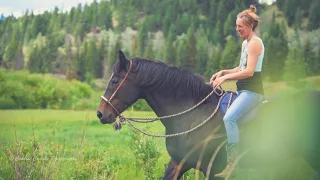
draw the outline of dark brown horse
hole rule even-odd
[[[248,150],[241,162],[244,166],[249,165],[264,165],[288,158],[299,156],[305,159],[315,171],[315,177],[319,177],[320,169],[320,92],[316,91],[309,91],[290,96],[279,98],[262,106],[256,118],[241,128],[241,149]],[[104,98],[98,107],[97,116],[103,124],[115,123],[116,117],[139,99],[145,99],[157,116],[163,116],[180,112],[186,110],[200,101],[212,91],[212,87],[206,84],[201,77],[176,67],[169,66],[163,63],[136,58],[128,60],[120,50],[119,57],[113,67],[113,75],[104,94]],[[226,155],[224,149],[217,151],[218,147],[222,145],[225,140],[225,131],[222,119],[223,115],[219,110],[214,117],[204,125],[192,132],[179,136],[166,138],[166,148],[171,158],[163,179],[170,179],[179,178],[187,171],[192,168],[197,168],[206,175],[210,171],[209,179],[213,179],[215,174],[221,171],[226,164]],[[217,106],[220,96],[214,94],[198,107],[190,112],[177,117],[161,120],[167,134],[171,134],[186,131],[196,126],[210,116]],[[212,165],[210,161],[215,151],[217,154]]]

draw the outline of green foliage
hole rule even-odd
[[[285,67],[285,61],[287,58],[288,53],[289,49],[287,40],[283,31],[280,27],[280,24],[277,23],[275,19],[275,14],[273,14],[273,17],[272,22],[269,28],[268,35],[269,36],[264,37],[265,47],[265,53],[263,71],[265,72],[264,75],[270,78],[271,81],[276,81],[281,80],[284,67]]]
[[[125,0],[113,0],[111,1],[96,1],[86,4],[80,4],[66,12],[56,7],[39,15],[35,15],[27,10],[24,16],[17,18],[10,16],[0,23],[0,66],[10,69],[28,69],[33,73],[49,73],[62,75],[70,79],[76,78],[81,81],[85,81],[85,75],[89,72],[93,74],[95,78],[101,78],[109,74],[112,65],[115,59],[115,52],[122,48],[126,51],[128,56],[138,56],[155,60],[162,60],[175,65],[188,68],[197,73],[206,74],[206,58],[211,52],[211,45],[220,46],[221,54],[227,54],[222,52],[226,51],[230,52],[230,48],[226,44],[227,37],[231,35],[238,46],[240,40],[236,35],[234,26],[237,14],[254,3],[257,7],[259,15],[265,11],[277,9],[272,6],[260,6],[256,0],[175,0],[152,1],[142,0],[133,1]],[[262,22],[268,30],[263,29],[265,47],[266,57],[263,67],[267,69],[265,75],[273,81],[277,81],[281,75],[289,49],[294,48],[289,45],[299,37],[290,38],[292,30],[290,29],[316,31],[319,27],[319,0],[277,0],[276,4],[281,11],[276,10],[277,16],[274,14],[270,24],[268,18]],[[314,58],[305,57],[308,69],[307,75],[319,74],[317,60],[319,55],[315,53]],[[315,39],[311,44],[314,53],[320,51]],[[159,44],[155,41],[155,35],[163,33],[164,37]],[[200,39],[193,36],[195,32],[203,31]],[[274,77],[272,71],[279,71],[279,76]],[[109,38],[107,43],[100,44],[105,37]],[[17,61],[22,65],[16,68]],[[273,55],[275,51],[278,51],[275,58]],[[134,31],[127,33],[129,28]],[[239,50],[232,53],[240,54]],[[149,42],[154,42],[152,47]],[[306,38],[301,36],[302,41]]]
[[[92,89],[88,85],[75,81],[68,82],[64,81],[51,77],[43,75],[32,75],[25,72],[10,72],[0,68],[0,78],[4,80],[1,81],[0,92],[0,109],[34,109],[39,108],[62,109],[68,109],[72,108],[73,104],[83,98],[91,98]]]
[[[306,69],[303,57],[301,52],[297,49],[291,49],[288,54],[284,71],[284,80],[290,84],[295,84],[299,86],[300,83],[296,83],[298,82],[306,77]]]
[[[237,58],[239,52],[239,48],[240,49],[235,40],[233,37],[230,37],[227,41],[225,48],[225,49],[222,54],[220,65],[220,69],[231,69],[237,66],[234,65],[239,61]]]
[[[220,69],[219,64],[220,66],[221,52],[221,48],[222,47],[218,46],[214,48],[211,55],[210,54],[210,58],[207,63],[205,78],[206,76],[209,80],[212,76],[212,75],[219,71]]]
[[[313,0],[313,2],[310,7],[310,11],[308,24],[308,28],[309,30],[313,30],[319,28],[320,28],[320,20],[319,22],[320,13],[319,8],[320,10],[320,1],[318,0]]]
[[[157,164],[157,162],[160,156],[159,148],[156,145],[154,141],[147,138],[142,134],[136,131],[131,131],[130,134],[131,139],[130,144],[130,148],[132,151],[135,157],[135,163],[136,167],[143,168],[144,170],[145,179],[156,179],[154,171]]]

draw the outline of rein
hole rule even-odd
[[[219,88],[221,92],[222,93],[218,93],[215,88],[203,99],[200,102],[188,109],[179,113],[159,117],[151,118],[146,118],[126,117],[122,115],[121,115],[114,105],[111,102],[111,101],[118,91],[128,76],[132,67],[132,60],[130,60],[130,65],[128,70],[126,74],[114,92],[109,99],[103,96],[100,97],[105,101],[115,110],[118,115],[119,119],[119,122],[115,122],[114,127],[115,131],[120,130],[125,123],[127,121],[130,126],[136,130],[148,136],[161,138],[165,138],[178,136],[189,133],[197,129],[209,121],[217,112],[220,106],[221,101],[226,94],[231,91],[224,91],[221,87]],[[158,120],[166,119],[179,116],[189,112],[199,106],[209,98],[213,93],[214,93],[219,96],[220,96],[218,103],[213,113],[204,121],[198,125],[188,130],[183,132],[165,135],[150,134],[150,133],[145,132],[134,125],[133,125],[131,121],[136,122],[143,123],[154,122]],[[232,100],[233,93],[231,93],[227,108],[228,109],[231,103],[231,98]],[[113,76],[111,76],[110,81],[112,77]]]

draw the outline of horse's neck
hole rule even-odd
[[[179,113],[184,111],[190,108],[199,102],[199,100],[197,100],[190,98],[171,98],[165,97],[154,92],[155,93],[146,94],[145,99],[149,105],[153,110],[156,114],[158,116],[165,116]],[[168,120],[167,122],[166,120],[162,121],[162,122],[165,127],[170,129],[173,125],[181,123],[182,120],[184,124],[188,124],[187,121],[197,121],[197,120],[186,117],[196,113],[195,111],[190,112],[192,113],[185,114],[185,115],[174,118],[174,121]],[[205,111],[204,112],[202,111],[205,115],[207,113],[211,113],[210,109],[214,109],[216,104],[215,101],[211,101],[211,103],[207,103],[205,106],[210,108],[204,108],[204,109],[200,107],[196,108],[197,112],[201,111],[201,109]]]
[[[194,100],[188,99],[183,99],[169,98],[159,95],[156,93],[151,93],[147,95],[146,94],[145,99],[149,105],[158,116],[163,116],[171,114],[175,114],[180,112],[186,109],[186,107],[190,107],[194,104]]]

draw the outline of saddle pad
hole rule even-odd
[[[231,105],[234,100],[238,97],[237,93],[228,91],[227,93],[222,99],[220,103],[220,109],[224,115],[226,113],[228,106],[231,94],[232,94],[232,97],[230,105]]]

